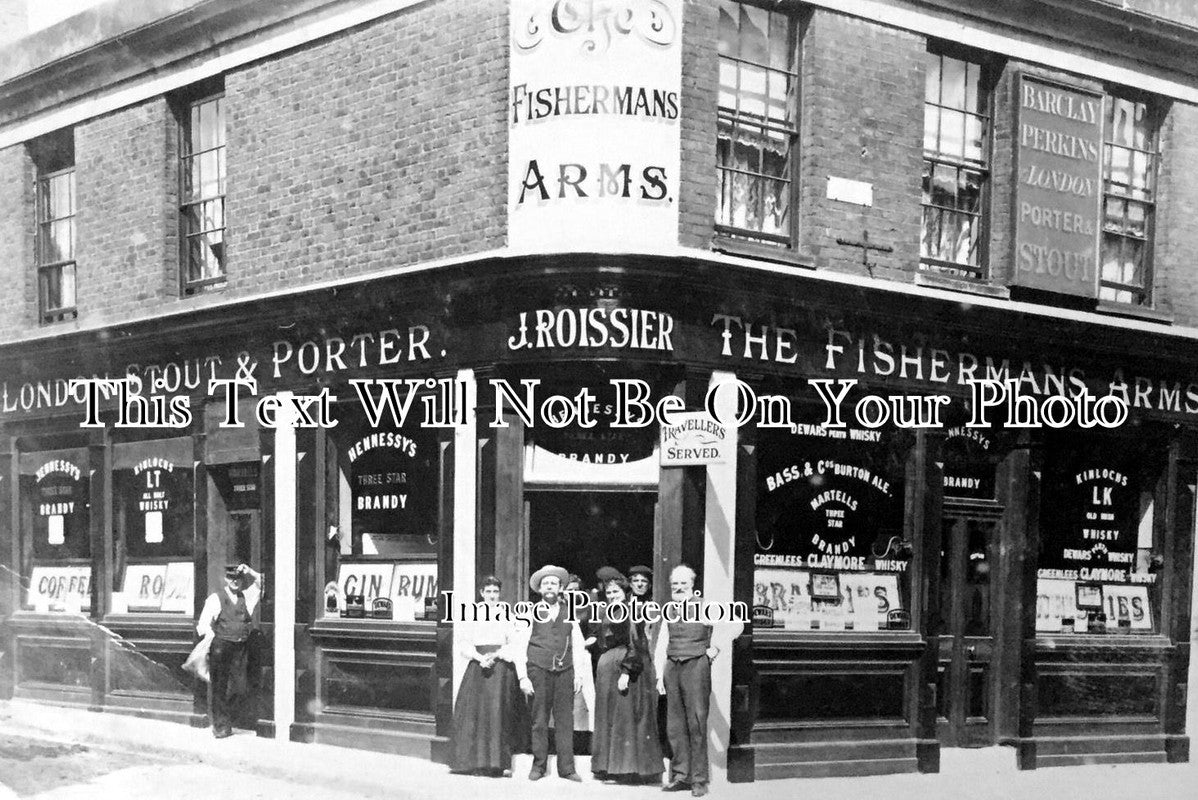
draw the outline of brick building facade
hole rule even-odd
[[[777,3],[640,0],[597,9],[570,2],[176,0],[108,4],[7,45],[0,78],[0,512],[1,695],[203,722],[204,693],[178,668],[195,640],[191,621],[228,560],[249,561],[272,576],[255,724],[263,734],[444,757],[460,661],[451,624],[437,620],[435,587],[473,596],[482,575],[497,574],[514,601],[531,567],[560,558],[586,579],[607,560],[654,565],[659,599],[674,563],[695,564],[707,597],[752,605],[756,622],[713,669],[713,753],[730,780],[938,769],[941,746],[1012,745],[1022,768],[1087,761],[1188,760],[1185,723],[1198,445],[1198,283],[1190,278],[1198,144],[1198,28],[1185,3],[784,0]],[[743,425],[715,464],[662,465],[660,430],[538,426],[501,401],[493,383],[531,378],[568,397],[587,387],[608,405],[607,379],[636,379],[698,411],[711,388],[732,382],[788,400],[795,428]],[[1034,398],[1117,395],[1131,411],[1119,428],[967,428],[972,377],[1011,377]],[[866,392],[946,395],[946,424],[925,429],[854,424],[841,436],[825,428],[811,378],[854,379],[853,401]],[[373,379],[448,379],[478,403],[453,428],[367,421],[358,392]],[[258,394],[336,395],[337,428],[264,426],[225,427],[208,378],[255,377]],[[120,426],[113,398],[89,427],[69,379],[131,375],[151,394],[187,396],[192,414],[180,428]]]

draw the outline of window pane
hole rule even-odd
[[[1111,191],[1125,194],[1130,181],[1130,152],[1125,149],[1117,147],[1111,149],[1111,155],[1108,179]]]
[[[952,209],[956,206],[957,171],[954,167],[942,164],[936,164],[934,172],[932,199],[932,203]]]
[[[935,154],[938,150],[938,129],[940,117],[940,111],[938,107],[929,105],[925,107],[924,128],[924,148],[925,152]]]
[[[1147,234],[1147,210],[1144,204],[1130,201],[1127,205],[1126,231],[1129,235],[1141,238],[1146,238]]]
[[[982,176],[977,172],[961,169],[958,184],[957,208],[975,214],[981,214]]]
[[[979,86],[981,70],[979,65],[966,63],[966,86],[965,109],[971,112],[978,113],[982,111],[979,101],[980,101]]]
[[[1125,201],[1112,197],[1108,197],[1105,203],[1105,210],[1103,224],[1104,231],[1121,232],[1124,227],[1124,216],[1126,205]]]
[[[739,108],[740,112],[760,118],[765,116],[765,101],[766,87],[765,70],[751,65],[740,64],[740,96]]]
[[[965,63],[956,59],[943,57],[942,96],[941,104],[948,107],[962,110],[966,108],[965,101],[966,97],[965,88]]]
[[[965,159],[974,163],[985,164],[985,128],[982,118],[968,114],[965,120],[966,124],[965,147]]]
[[[66,308],[73,308],[76,304],[76,267],[74,263],[69,263],[58,268],[61,279],[60,293],[61,307]]]
[[[790,56],[789,18],[781,14],[771,13],[770,18],[769,44],[770,52],[769,66],[776,70],[785,71],[789,69],[791,61]]]
[[[939,150],[941,154],[961,159],[964,154],[964,125],[965,115],[955,111],[943,111],[941,117]]]
[[[932,53],[927,53],[925,61],[925,103],[939,104],[940,80],[940,57]]]
[[[737,47],[738,38],[737,34],[739,14],[739,8],[737,3],[726,0],[721,0],[719,15],[719,40],[718,51],[720,55],[729,56],[738,56]]]
[[[720,108],[736,109],[737,67],[736,62],[721,60],[719,66],[719,98],[718,103]]]
[[[764,207],[763,232],[779,235],[785,235],[788,231],[789,182],[778,180],[762,181],[764,194]]]
[[[769,63],[769,55],[766,44],[766,33],[769,27],[769,12],[764,9],[753,6],[741,4],[740,31],[740,58],[762,65]]]

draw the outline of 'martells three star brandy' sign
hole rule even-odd
[[[1096,298],[1098,289],[1098,260],[1102,194],[1103,104],[1102,95],[1024,74],[1019,77],[1016,165],[1017,182],[1014,203],[1015,227],[1012,284],[1043,290]]]

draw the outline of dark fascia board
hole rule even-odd
[[[957,16],[971,17],[979,21],[1059,42],[1064,42],[1097,52],[1134,60],[1185,78],[1198,78],[1198,28],[1102,0],[910,0],[914,5]]]
[[[0,67],[0,125],[5,125],[145,76],[195,64],[226,49],[232,43],[304,17],[317,18],[332,7],[349,5],[345,0],[134,0],[116,0],[85,12],[8,45],[2,50],[4,66]]]

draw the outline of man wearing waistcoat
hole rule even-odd
[[[212,636],[212,642],[209,654],[210,694],[210,712],[215,738],[224,738],[232,735],[232,721],[235,712],[245,700],[248,683],[247,667],[248,649],[251,633],[259,627],[258,607],[261,596],[261,575],[244,564],[226,566],[224,587],[207,598],[197,624],[197,631],[203,636]]]
[[[548,565],[534,573],[530,580],[530,589],[540,593],[542,599],[533,623],[521,632],[515,647],[515,664],[522,691],[532,698],[532,737],[533,765],[528,778],[533,781],[541,779],[546,773],[548,757],[548,730],[551,713],[554,723],[558,775],[566,780],[581,782],[575,768],[573,749],[573,700],[575,693],[581,690],[583,671],[589,669],[589,659],[580,628],[576,622],[568,620],[567,605],[561,602],[561,592],[568,579],[567,571],[559,567]]]
[[[710,776],[707,741],[711,686],[711,664],[723,652],[730,649],[732,640],[744,629],[740,623],[728,623],[715,626],[683,621],[672,622],[662,619],[655,654],[659,693],[666,695],[667,735],[671,750],[669,781],[662,791],[683,791],[689,788],[695,798],[707,795]],[[701,603],[695,590],[696,573],[688,565],[678,565],[670,574],[671,601],[696,606]]]

